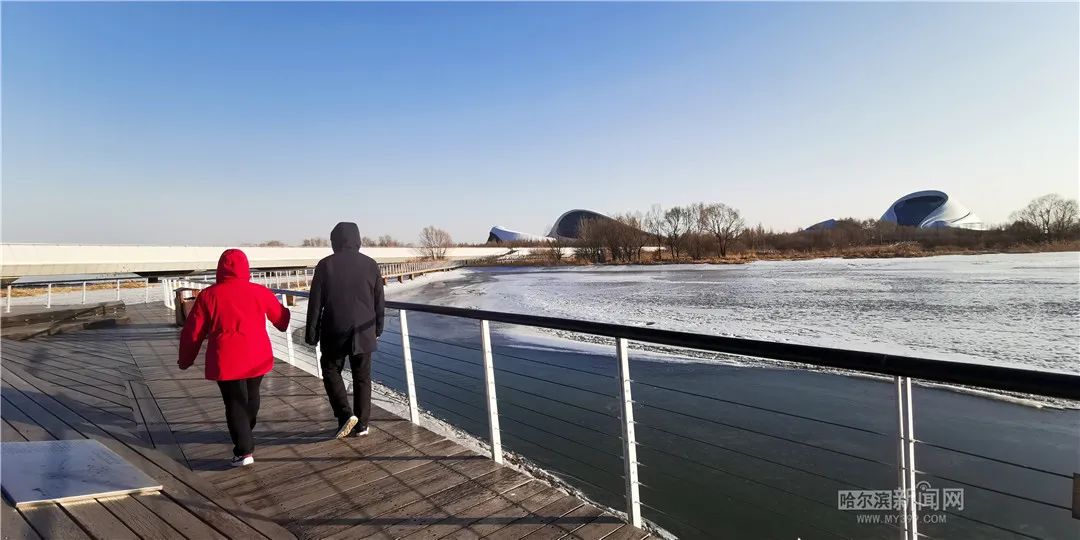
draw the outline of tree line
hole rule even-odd
[[[984,251],[1015,249],[1027,246],[1033,248],[1050,243],[1080,241],[1080,211],[1076,200],[1050,194],[1038,198],[1011,215],[1009,223],[982,230],[944,227],[936,228],[905,227],[889,221],[849,218],[837,220],[827,228],[782,232],[767,230],[760,224],[748,228],[740,211],[723,203],[697,203],[665,209],[656,204],[646,212],[630,212],[614,215],[611,220],[586,220],[581,223],[581,238],[574,241],[562,239],[540,246],[550,246],[544,256],[552,262],[558,263],[574,259],[583,262],[645,262],[651,260],[701,261],[739,256],[782,256],[786,254],[837,254],[861,252],[868,255],[903,254],[918,250],[931,251],[953,250]]]

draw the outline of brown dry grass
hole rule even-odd
[[[43,296],[47,294],[47,285],[40,286],[13,287],[11,293],[12,298],[24,297]],[[76,292],[82,292],[82,283],[70,285],[69,284],[57,285],[53,285],[52,290],[53,294],[58,294]],[[115,290],[116,286],[115,282],[107,282],[87,283],[86,289],[89,291],[100,290]],[[143,281],[121,281],[121,289],[143,289],[147,284]],[[1,297],[6,298],[8,292],[5,288]],[[156,286],[151,283],[151,287]]]

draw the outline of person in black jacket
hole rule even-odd
[[[337,224],[331,232],[331,243],[334,253],[320,261],[316,267],[311,285],[306,324],[305,341],[311,345],[319,344],[322,354],[320,362],[324,385],[334,414],[338,421],[337,439],[351,435],[367,435],[371,405],[371,358],[377,347],[377,339],[383,331],[384,317],[383,280],[377,263],[371,258],[359,252],[361,241],[358,227],[355,223],[343,222]],[[341,375],[347,357],[353,378],[353,408],[349,406],[348,397]]]

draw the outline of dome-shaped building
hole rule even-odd
[[[970,210],[941,191],[928,190],[912,193],[900,198],[890,206],[882,216],[880,220],[889,221],[904,226],[925,228],[942,227],[952,227],[982,230],[986,228],[981,219]]]
[[[582,223],[586,221],[601,220],[614,221],[609,217],[593,211],[580,209],[575,209],[566,212],[557,219],[548,235],[550,237],[558,237],[572,239],[579,239],[582,237],[581,228]]]

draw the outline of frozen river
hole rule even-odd
[[[466,270],[456,278],[390,295],[393,299],[636,325],[701,333],[956,360],[1007,364],[1080,373],[1080,253],[1061,253],[948,256],[914,259],[782,261],[723,266],[703,265],[557,268],[498,268]]]

